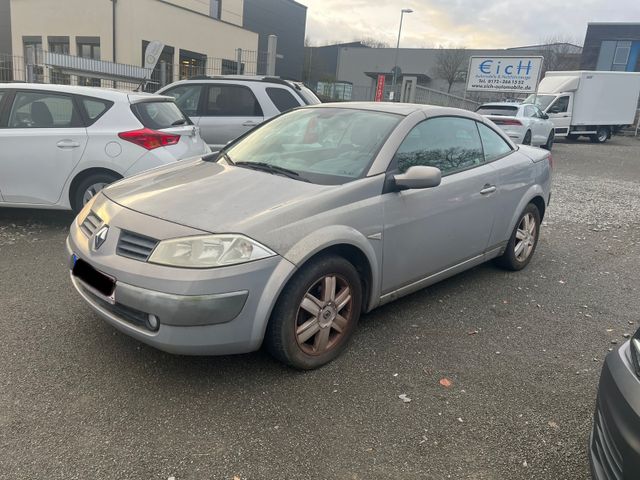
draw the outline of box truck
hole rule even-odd
[[[549,71],[540,83],[536,94],[531,94],[524,103],[536,103],[540,108],[553,122],[556,137],[567,137],[572,140],[582,136],[588,136],[594,143],[603,143],[624,126],[632,125],[635,121],[640,93],[640,73],[599,71]]]

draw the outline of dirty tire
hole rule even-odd
[[[281,293],[271,316],[265,336],[265,345],[270,354],[283,363],[301,370],[309,370],[317,368],[330,362],[336,358],[346,349],[353,337],[361,311],[362,303],[362,281],[355,267],[348,260],[336,255],[325,255],[312,260],[301,268],[290,280]],[[310,332],[317,332],[307,339]],[[344,303],[350,297],[349,303]]]
[[[533,203],[529,203],[519,217],[505,250],[502,256],[495,259],[495,263],[502,268],[513,271],[517,271],[521,270],[527,266],[534,254],[538,243],[541,222],[539,209]],[[533,235],[523,237],[522,232],[526,230],[524,227],[525,217],[534,221],[534,228]],[[518,247],[523,241],[526,243],[532,243],[532,245],[523,247],[526,251],[526,256],[518,255]]]

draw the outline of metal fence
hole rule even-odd
[[[254,75],[266,75],[268,71],[268,53],[237,49],[234,60],[212,57],[203,57],[199,59],[184,59],[178,65],[160,61],[147,79],[136,79],[137,75],[128,76],[127,71],[136,72],[141,70],[140,66],[113,63],[78,57],[64,56],[86,64],[86,71],[81,74],[72,70],[52,65],[49,59],[63,56],[40,51],[28,60],[23,57],[0,53],[0,82],[20,82],[91,86],[153,92],[175,81],[201,76],[231,75],[235,74]],[[96,62],[100,64],[109,64],[117,68],[118,72],[125,72],[124,76],[108,76],[94,70],[93,66]]]

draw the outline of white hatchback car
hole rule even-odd
[[[176,105],[171,97],[90,87],[14,83],[0,85],[0,206],[80,210],[87,201],[105,186],[117,180],[149,169],[207,153],[211,151],[200,137],[199,130]]]
[[[551,151],[554,141],[554,125],[547,115],[542,112],[537,106],[530,104],[523,104],[507,102],[501,102],[499,103],[489,103],[481,105],[476,111],[490,120],[504,131],[515,143],[529,145],[539,146]]]

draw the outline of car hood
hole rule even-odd
[[[102,191],[106,197],[124,207],[147,215],[212,233],[243,233],[249,235],[269,223],[274,227],[274,218],[287,217],[287,211],[301,211],[306,209],[296,208],[303,204],[312,204],[315,197],[338,187],[317,185],[269,173],[199,160],[193,161],[183,161],[170,166],[152,170],[119,182]]]

